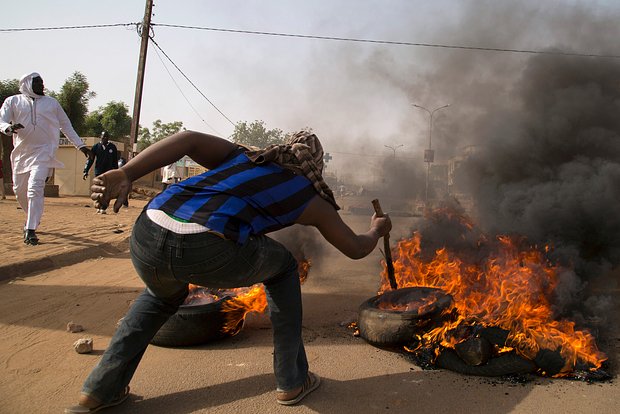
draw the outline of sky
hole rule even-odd
[[[396,155],[423,168],[422,151],[428,146],[429,118],[426,112],[412,106],[413,102],[429,109],[451,105],[435,114],[432,139],[438,161],[457,155],[460,148],[474,143],[476,118],[510,102],[509,87],[524,69],[529,54],[281,37],[154,26],[154,40],[198,88],[228,119],[218,113],[183,77],[153,44],[149,45],[140,124],[149,128],[157,118],[165,122],[182,121],[185,127],[229,138],[237,121],[263,120],[267,127],[289,132],[309,127],[315,131],[333,157],[331,171],[350,177],[360,175],[359,164],[377,167],[397,146]],[[553,48],[581,53],[620,54],[615,29],[606,38],[600,24],[616,24],[620,15],[620,2],[559,0],[538,1],[404,0],[317,0],[307,1],[263,0],[197,0],[175,1],[155,0],[153,23],[225,29],[430,44],[535,50]],[[111,101],[125,101],[132,114],[140,41],[134,26],[70,30],[0,32],[4,55],[0,79],[12,79],[34,70],[42,74],[47,88],[57,91],[74,71],[84,73],[97,96],[90,101],[90,111]],[[75,26],[140,22],[144,14],[145,1],[110,0],[103,2],[76,0],[0,1],[3,17],[0,29]],[[595,46],[580,38],[583,32],[602,31],[594,40]]]

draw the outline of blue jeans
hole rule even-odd
[[[131,259],[138,274],[146,285],[146,289],[134,302],[121,322],[101,360],[85,381],[82,392],[104,403],[108,403],[121,393],[129,383],[148,345],[160,328],[177,310],[188,295],[188,283],[214,288],[228,288],[248,286],[262,282],[265,288],[274,337],[274,368],[278,390],[288,391],[301,386],[307,377],[308,364],[302,340],[302,308],[300,284],[296,261],[288,250],[281,244],[265,236],[251,236],[245,244],[241,245],[209,232],[188,235],[176,234],[153,223],[143,211],[134,225],[130,243]]]

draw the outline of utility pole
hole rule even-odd
[[[137,140],[141,107],[141,103],[145,70],[146,61],[153,4],[153,0],[146,0],[145,12],[140,32],[141,39],[141,43],[137,77],[131,128],[128,157],[130,160],[136,151],[135,145]]]

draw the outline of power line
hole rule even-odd
[[[137,22],[135,23],[121,23],[109,24],[87,25],[64,26],[52,27],[47,27],[25,28],[0,28],[0,32],[12,32],[35,31],[42,31],[61,30],[84,29],[98,28],[121,27],[138,26],[142,22]]]
[[[227,120],[231,123],[231,125],[235,126],[235,123],[228,118],[205,94],[194,84],[176,64],[165,52],[154,39],[151,35],[150,38],[151,41],[162,53],[187,81],[197,90],[200,95],[204,97],[210,105],[214,108]]]
[[[211,31],[244,34],[297,38],[307,39],[340,41],[375,44],[408,46],[462,50],[499,52],[529,54],[553,55],[558,56],[590,57],[620,59],[620,55],[571,52],[559,50],[537,50],[470,46],[413,42],[380,40],[370,39],[337,37],[333,36],[306,35],[298,34],[258,31],[231,29],[205,27],[160,23],[151,23],[152,26]],[[110,24],[49,27],[27,28],[0,28],[0,32],[42,31],[99,28],[115,27],[124,26],[137,26],[142,23],[117,23]]]
[[[202,121],[206,125],[217,134],[222,135],[218,131],[207,122],[192,104],[182,90],[179,85],[174,78],[163,60],[157,48],[156,47],[155,51],[162,64],[162,65],[179,91],[186,101],[196,114]]]
[[[451,49],[481,51],[507,52],[514,53],[553,55],[567,56],[586,57],[612,58],[616,59],[620,58],[620,55],[595,54],[572,52],[558,50],[554,51],[501,48],[453,45],[426,43],[419,43],[399,41],[393,41],[366,39],[325,36],[294,34],[271,32],[229,29],[194,26],[167,24],[163,23],[152,23],[155,26],[211,31],[233,33],[285,37],[309,39],[353,42],[364,43],[392,45],[410,46]]]

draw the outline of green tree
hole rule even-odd
[[[19,79],[8,79],[3,81],[0,80],[0,106],[7,97],[14,95],[19,94]]]
[[[140,152],[152,144],[165,138],[182,130],[187,130],[183,126],[183,121],[175,121],[168,123],[163,123],[159,118],[153,122],[152,130],[145,128],[140,128],[138,135],[138,151]]]
[[[111,101],[104,106],[100,107],[96,110],[91,112],[86,116],[84,125],[85,135],[90,136],[99,136],[104,131],[108,132],[112,140],[121,141],[125,142],[131,131],[131,123],[132,119],[129,115],[129,110],[127,105],[122,102]]]
[[[260,148],[264,148],[271,145],[281,144],[285,142],[285,136],[282,130],[278,129],[268,129],[263,121],[257,120],[249,124],[245,121],[239,122],[235,125],[234,131],[230,138],[233,142],[247,146],[251,146]]]
[[[98,109],[87,114],[84,121],[84,136],[99,137],[101,133],[104,129],[102,125],[102,107],[98,108]]]
[[[57,99],[69,118],[74,128],[79,135],[84,135],[86,131],[85,128],[85,121],[88,111],[88,103],[90,99],[95,97],[96,93],[90,90],[86,76],[81,73],[76,71],[66,80],[58,93],[52,91],[48,94]]]
[[[5,183],[12,182],[11,177],[10,159],[9,156],[13,148],[12,139],[6,135],[0,134],[2,144],[0,147],[0,152],[2,159],[5,180]],[[19,94],[19,79],[8,79],[0,82],[0,105],[2,105],[7,97],[14,95]]]

